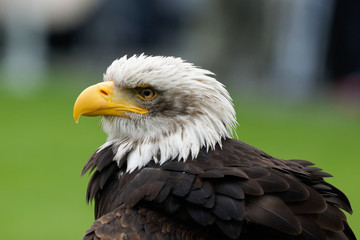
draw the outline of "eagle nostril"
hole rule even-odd
[[[100,90],[101,93],[107,96],[109,94],[104,90]]]

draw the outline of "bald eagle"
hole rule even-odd
[[[108,137],[106,143],[96,150],[84,167],[82,173],[92,172],[87,191],[87,202],[95,201],[95,221],[85,234],[84,239],[250,239],[356,239],[341,209],[353,213],[349,202],[344,193],[322,179],[330,175],[313,166],[312,162],[301,160],[284,160],[273,157],[254,147],[230,137],[236,125],[235,113],[231,98],[222,84],[216,80],[211,72],[197,67],[179,58],[141,55],[116,59],[106,70],[103,82],[89,87],[80,94],[74,105],[74,117],[77,122],[81,116],[102,116],[102,126]]]

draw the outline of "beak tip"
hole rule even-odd
[[[73,116],[74,119],[76,124],[78,124],[80,116],[80,115],[74,113]]]

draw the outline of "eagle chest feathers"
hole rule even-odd
[[[81,174],[93,172],[87,190],[87,201],[95,201],[95,222],[85,233],[84,239],[263,239],[316,239],[321,240],[334,239],[356,239],[342,210],[352,213],[349,201],[342,192],[323,179],[331,176],[312,166],[311,162],[300,160],[283,160],[275,158],[247,144],[230,137],[232,130],[236,123],[230,96],[223,86],[213,78],[211,72],[197,68],[181,59],[169,57],[149,57],[142,55],[116,60],[108,69],[104,77],[104,82],[84,90],[75,103],[74,114],[76,122],[81,115],[90,116],[103,116],[103,127],[108,136],[107,142],[96,151],[87,162]]]

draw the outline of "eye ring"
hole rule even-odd
[[[147,87],[143,88],[139,88],[137,92],[137,95],[143,100],[147,100],[145,101],[151,100],[155,98],[157,94],[156,91],[151,88]]]

